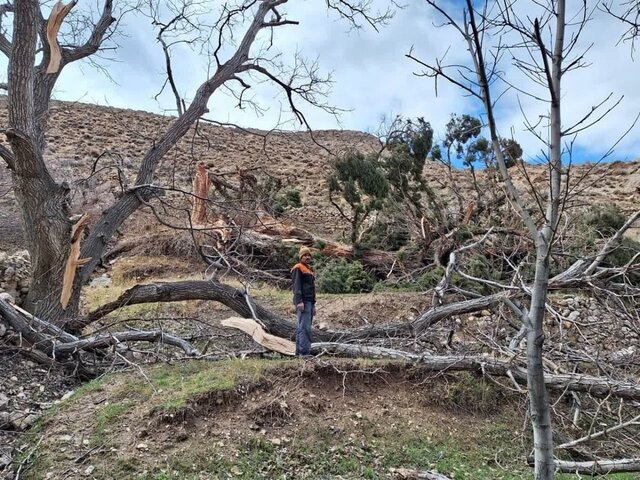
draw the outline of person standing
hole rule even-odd
[[[312,333],[311,327],[315,311],[316,296],[315,293],[315,274],[311,267],[312,258],[311,251],[308,247],[302,246],[299,251],[299,262],[291,268],[292,278],[293,302],[295,306],[297,318],[296,343],[296,356],[306,356],[310,355],[310,348],[312,341],[311,337]]]

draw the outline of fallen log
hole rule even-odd
[[[329,342],[312,344],[310,351],[314,354],[328,353],[353,357],[382,358],[400,359],[418,364],[422,367],[436,372],[451,371],[471,371],[484,375],[504,376],[514,379],[518,384],[527,385],[527,375],[526,368],[511,361],[487,356],[445,356],[423,355],[388,348]],[[640,384],[634,382],[581,374],[556,374],[549,372],[545,372],[545,385],[552,390],[565,391],[585,392],[595,397],[604,397],[611,396],[633,400],[640,400]]]
[[[436,472],[430,471],[421,471],[413,469],[403,468],[391,468],[390,472],[393,477],[402,480],[451,480],[451,478],[442,474]]]
[[[566,473],[570,473],[590,475],[607,475],[612,473],[635,472],[640,471],[640,458],[627,458],[629,459],[605,460],[578,462],[559,460],[554,461],[557,471]],[[531,458],[527,462],[533,467],[533,459]]]
[[[396,359],[418,364],[424,369],[436,372],[457,371],[471,371],[483,375],[489,375],[507,377],[522,385],[527,385],[527,373],[524,359],[518,364],[513,359],[508,360],[487,356],[451,356],[423,355],[389,348],[333,342],[319,342],[311,344],[311,354],[316,355],[329,354],[355,357]],[[640,384],[624,380],[619,380],[580,374],[556,374],[549,372],[545,372],[545,383],[548,388],[559,391],[566,391],[585,392],[596,397],[604,397],[611,396],[633,400],[640,400]],[[236,325],[228,325],[249,333],[255,329],[260,329],[260,325],[254,320],[243,318],[242,329]],[[253,336],[255,341],[266,348],[270,348],[269,344],[276,339],[270,338],[268,342],[264,341],[258,336]]]
[[[72,321],[67,325],[74,331],[78,331],[108,314],[124,306],[145,303],[193,300],[206,300],[220,302],[244,318],[253,318],[254,314],[249,307],[247,301],[251,302],[256,316],[263,323],[266,332],[283,338],[291,339],[295,337],[296,323],[281,317],[257,303],[243,291],[213,280],[188,280],[176,282],[161,282],[149,284],[137,285],[126,291],[117,299],[93,311],[85,318]],[[411,322],[395,323],[376,326],[366,326],[344,331],[335,331],[313,330],[313,339],[317,341],[350,341],[369,338],[392,337],[406,337],[420,334],[437,323],[449,317],[483,310],[515,296],[517,292],[502,292],[492,295],[433,307],[424,312]]]

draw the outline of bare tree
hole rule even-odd
[[[479,7],[469,0],[461,12],[452,12],[435,0],[426,1],[443,18],[444,23],[457,31],[471,55],[469,65],[448,65],[445,61],[425,62],[411,52],[408,56],[421,65],[425,76],[446,79],[482,102],[494,153],[506,192],[513,206],[519,214],[535,244],[536,259],[533,283],[524,287],[528,298],[523,309],[516,308],[513,302],[507,302],[524,321],[527,343],[527,372],[530,409],[534,438],[536,479],[552,479],[555,469],[550,408],[545,382],[543,351],[545,336],[543,325],[547,303],[550,274],[550,261],[565,199],[563,184],[568,178],[568,169],[562,158],[567,155],[563,142],[599,119],[601,114],[592,110],[573,126],[562,126],[561,108],[562,98],[562,80],[565,74],[584,65],[583,52],[576,52],[579,40],[590,18],[590,11],[585,3],[568,17],[565,0],[554,0],[537,3],[539,10],[535,18],[520,16],[515,3],[510,1],[486,2]],[[500,145],[499,127],[494,112],[496,99],[501,95],[494,90],[502,87],[516,89],[522,94],[534,97],[545,103],[549,110],[548,139],[538,135],[546,146],[545,158],[548,166],[547,192],[531,191],[539,207],[534,210],[528,207],[526,198],[515,186]],[[505,54],[512,58],[515,66],[537,87],[528,89],[504,77],[500,61]],[[536,125],[528,124],[529,131],[536,134]],[[592,273],[593,269],[581,267],[581,273]],[[602,256],[593,261],[602,261]]]

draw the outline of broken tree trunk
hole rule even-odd
[[[192,300],[208,300],[220,302],[245,318],[253,318],[254,314],[263,323],[266,332],[284,338],[291,339],[295,338],[296,324],[270,311],[257,303],[243,291],[213,280],[205,281],[190,280],[186,281],[138,285],[126,291],[117,299],[92,312],[85,318],[72,321],[67,325],[72,329],[78,331],[108,314],[124,306],[144,303]],[[483,310],[514,296],[512,292],[501,292],[493,295],[433,307],[421,314],[413,322],[395,323],[375,326],[371,325],[344,331],[329,331],[313,330],[313,340],[318,341],[350,341],[371,338],[405,337],[420,334],[435,324],[449,317]]]
[[[199,162],[196,169],[196,174],[193,183],[193,193],[194,197],[192,213],[192,222],[196,224],[202,224],[206,222],[207,218],[207,208],[206,204],[208,197],[211,184],[211,180],[203,162]]]
[[[263,219],[255,225],[247,229],[242,230],[238,240],[241,245],[262,252],[268,252],[277,251],[281,244],[286,244],[311,247],[323,255],[336,258],[356,259],[374,271],[388,273],[398,262],[396,253],[381,250],[369,249],[357,251],[351,246],[330,240],[318,237],[298,227],[287,225],[270,217]]]
[[[47,41],[49,45],[50,53],[49,63],[46,72],[48,74],[57,73],[59,69],[62,58],[61,50],[57,38],[58,33],[65,18],[71,10],[76,4],[78,0],[74,0],[65,6],[60,0],[55,4],[52,10],[49,18],[47,22],[46,33]]]
[[[487,356],[451,356],[423,355],[389,348],[333,342],[320,342],[311,344],[311,353],[315,355],[332,354],[353,357],[378,358],[386,358],[402,360],[420,365],[424,369],[436,372],[470,371],[485,375],[508,377],[521,385],[527,385],[527,369],[513,361]],[[580,374],[556,374],[545,372],[545,387],[559,391],[586,392],[595,397],[606,397],[611,396],[633,400],[640,400],[640,384],[628,381]],[[266,348],[271,348],[270,345],[280,346],[273,336],[265,340],[260,334],[256,335],[252,332],[263,330],[255,320],[247,319],[240,319],[242,323],[229,322],[228,326],[239,329],[250,334],[255,341]]]
[[[77,267],[85,264],[90,259],[80,259],[80,245],[81,235],[89,222],[90,218],[89,214],[84,214],[77,223],[73,226],[70,240],[71,244],[69,256],[67,260],[63,277],[63,284],[60,301],[63,309],[67,308],[72,292]]]

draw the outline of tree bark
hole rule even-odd
[[[295,338],[296,324],[270,311],[247,296],[243,291],[215,281],[190,281],[170,282],[161,282],[136,286],[126,291],[117,299],[92,312],[85,318],[70,321],[65,327],[78,331],[108,314],[124,306],[144,303],[192,300],[208,300],[220,302],[245,318],[253,318],[253,312],[264,325],[267,332],[274,335],[290,339]],[[455,315],[460,315],[486,309],[516,295],[509,292],[501,292],[493,295],[432,307],[411,322],[361,327],[345,331],[335,331],[313,330],[313,340],[318,341],[350,341],[370,338],[403,337],[420,334],[440,321]],[[252,308],[248,308],[250,300]]]
[[[560,472],[590,475],[607,475],[612,473],[631,472],[636,472],[640,471],[640,458],[630,458],[629,459],[603,460],[578,462],[555,460],[554,465]]]
[[[12,173],[16,199],[20,207],[27,248],[30,252],[33,271],[31,288],[25,300],[25,308],[45,318],[59,318],[63,311],[59,302],[65,263],[68,252],[70,232],[68,187],[56,183],[47,170],[43,157],[44,140],[43,125],[47,118],[38,117],[40,98],[35,94],[38,77],[34,68],[40,11],[39,1],[31,0],[16,3],[14,17],[14,34],[8,73],[8,96],[9,124],[7,136],[15,156],[15,164]]]

